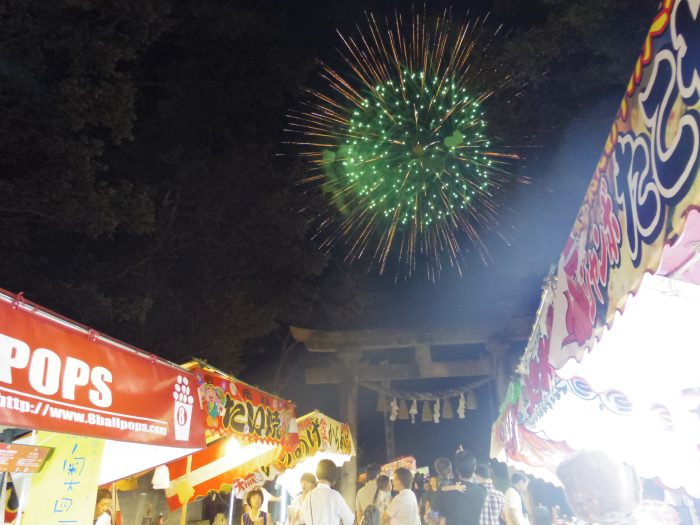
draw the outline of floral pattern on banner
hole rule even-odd
[[[280,446],[287,450],[293,448],[297,441],[294,404],[277,397],[230,377],[226,377],[211,370],[197,366],[192,370],[197,378],[200,402],[205,414],[205,432],[207,443],[226,436],[234,436],[247,442],[264,442]]]
[[[596,393],[582,381],[560,379],[556,372],[569,358],[583,359],[586,353],[595,351],[594,344],[606,325],[611,326],[616,311],[622,310],[630,293],[637,291],[646,272],[655,272],[659,267],[664,246],[678,238],[683,229],[689,211],[700,207],[700,8],[698,0],[664,0],[648,34],[597,166],[554,272],[549,279],[528,345],[519,365],[519,377],[512,385],[494,427],[494,445],[505,449],[510,458],[520,451],[519,430],[531,429],[564,393],[569,392],[579,397],[596,396],[601,408],[624,414],[634,409],[622,392],[615,391]],[[492,447],[492,455],[500,452]]]
[[[560,368],[571,356],[580,359],[589,351],[605,326],[612,323],[616,310],[621,310],[629,294],[637,290],[646,271],[654,272],[659,266],[664,245],[682,232],[688,210],[700,206],[700,179],[697,175],[700,164],[700,22],[697,2],[689,0],[666,0],[654,21],[597,167],[559,261],[553,285],[551,301],[553,314],[547,334],[549,347],[548,360],[554,368]]]

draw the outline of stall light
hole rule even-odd
[[[700,354],[697,350],[697,326],[700,285],[654,275],[645,275],[637,295],[628,301],[623,314],[617,313],[612,329],[606,329],[592,351],[582,356],[581,360],[571,359],[557,371],[557,375],[568,382],[567,389],[530,429],[546,439],[566,443],[574,450],[602,450],[618,460],[634,466],[641,477],[661,479],[669,487],[682,487],[693,494],[700,494],[700,479],[687,473],[700,471],[700,456],[698,446],[700,420],[695,413],[700,399],[693,394],[700,386]]]
[[[339,468],[352,457],[350,456],[324,452],[320,452],[300,462],[294,467],[283,472],[278,479],[278,484],[282,485],[290,495],[295,495],[301,492],[301,476],[307,472],[315,475],[316,469],[320,461],[324,459],[331,459]]]
[[[254,443],[242,445],[239,441],[234,438],[228,438],[228,441],[225,447],[225,461],[232,467],[245,463],[267,452],[275,446],[265,443]]]
[[[288,493],[286,487],[283,485],[281,485],[280,497],[281,503],[280,507],[281,509],[279,522],[283,523],[287,523],[287,495]]]

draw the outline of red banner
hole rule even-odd
[[[204,446],[203,415],[199,402],[195,377],[190,373],[165,361],[108,338],[24,301],[16,301],[7,293],[0,292],[0,425],[184,448],[200,448]]]

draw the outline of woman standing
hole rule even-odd
[[[241,525],[269,525],[267,513],[261,510],[261,508],[263,501],[263,494],[261,489],[257,488],[247,493],[245,500],[248,508],[247,513],[244,513],[241,519]]]
[[[375,494],[373,504],[377,506],[380,516],[387,508],[391,500],[391,485],[390,478],[385,475],[379,475],[377,478],[377,491]]]

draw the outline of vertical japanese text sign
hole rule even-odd
[[[37,437],[37,445],[53,447],[55,450],[42,471],[33,476],[26,513],[22,521],[27,524],[56,525],[91,525],[93,521],[95,502],[103,445],[104,441],[100,439],[46,432],[38,432]]]

